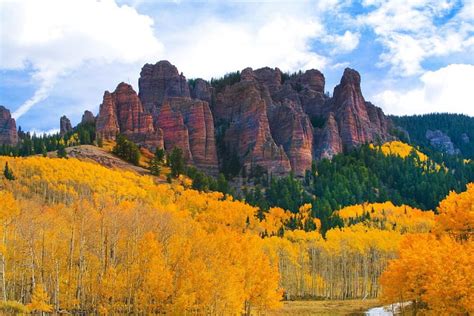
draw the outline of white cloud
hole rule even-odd
[[[353,51],[358,46],[360,38],[360,34],[357,32],[353,32],[346,30],[343,35],[333,35],[329,34],[324,37],[322,41],[330,44],[335,45],[331,53],[347,53]]]
[[[1,1],[2,20],[1,25],[1,34],[0,69],[21,70],[29,67],[33,69],[33,79],[39,87],[33,96],[16,109],[13,115],[18,118],[27,112],[33,106],[48,97],[57,82],[64,79],[69,72],[81,67],[86,63],[92,61],[99,61],[104,64],[125,63],[143,63],[148,60],[157,58],[162,51],[162,45],[153,34],[153,21],[150,17],[140,14],[133,8],[126,6],[118,6],[114,1],[74,0],[69,1],[57,0],[35,1],[37,0],[11,1]],[[83,80],[94,80],[88,77]]]
[[[60,129],[55,128],[53,129],[45,130],[41,130],[33,129],[29,131],[31,135],[35,134],[38,135],[42,135],[46,134],[47,135],[52,135],[56,134],[60,132]]]
[[[261,21],[250,22],[251,18],[227,21],[210,17],[204,17],[196,23],[192,23],[178,33],[164,34],[162,38],[165,45],[165,57],[173,63],[188,77],[202,77],[208,79],[250,66],[254,68],[266,66],[279,67],[285,71],[313,68],[323,68],[328,62],[327,58],[313,51],[310,44],[311,40],[323,36],[324,28],[316,19],[287,16],[275,15]]]
[[[380,66],[390,65],[393,73],[399,76],[407,76],[418,75],[424,72],[422,62],[431,57],[440,57],[455,53],[474,53],[474,22],[472,18],[474,7],[471,0],[463,3],[463,8],[452,18],[447,17],[460,1],[454,0],[391,0],[385,1],[367,0],[362,3],[370,9],[369,13],[358,16],[357,20],[360,26],[367,26],[373,30],[385,50],[380,56]]]
[[[420,78],[420,87],[414,88],[406,91],[386,90],[374,96],[373,99],[374,103],[383,108],[386,113],[404,115],[439,112],[463,113],[474,117],[474,108],[472,103],[474,99],[474,90],[472,86],[474,79],[474,65],[462,64],[452,64],[435,71],[429,71],[423,74]]]

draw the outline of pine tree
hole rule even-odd
[[[8,163],[7,161],[5,164],[4,171],[4,175],[6,179],[11,181],[16,179],[15,178],[14,175],[11,169],[9,168]]]
[[[60,144],[58,150],[57,149],[57,154],[58,158],[67,158],[67,153],[65,149],[65,146]]]
[[[161,165],[162,163],[163,165],[165,158],[165,152],[163,148],[159,149],[157,148],[155,152],[155,157]]]
[[[169,163],[171,170],[171,175],[176,178],[181,174],[183,174],[185,170],[185,163],[182,151],[179,147],[174,147],[169,157]]]
[[[159,161],[155,155],[155,157],[151,159],[150,164],[150,173],[155,176],[159,176],[161,172],[161,164]]]

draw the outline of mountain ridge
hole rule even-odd
[[[235,74],[232,81],[219,87],[202,79],[189,80],[169,61],[161,61],[155,64],[144,64],[140,76],[138,94],[130,86],[126,92],[133,101],[126,99],[121,103],[111,104],[109,95],[121,95],[124,83],[119,84],[112,94],[106,92],[97,117],[97,137],[112,141],[117,133],[124,133],[132,140],[143,146],[153,148],[163,148],[168,151],[178,146],[189,163],[212,174],[224,169],[230,160],[238,164],[232,168],[246,173],[259,165],[271,174],[282,175],[291,171],[300,177],[309,169],[314,159],[329,158],[347,148],[352,148],[367,142],[380,142],[393,139],[389,132],[392,124],[381,109],[364,100],[360,86],[360,74],[349,67],[345,70],[339,85],[335,87],[333,97],[324,94],[325,76],[317,70],[312,69],[289,76],[279,70],[266,67],[254,70],[249,67]],[[146,136],[157,132],[152,142],[147,141]],[[147,115],[146,123],[139,119],[140,115]],[[154,119],[151,127],[149,115]]]

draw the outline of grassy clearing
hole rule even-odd
[[[267,313],[268,316],[276,316],[299,315],[297,316],[310,315],[362,315],[366,311],[372,307],[381,306],[377,299],[372,299],[368,300],[338,300],[316,301],[286,301],[281,309]]]

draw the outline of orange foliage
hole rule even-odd
[[[382,299],[387,303],[396,302],[412,301],[415,311],[421,310],[425,313],[437,315],[453,315],[470,314],[474,312],[474,275],[472,271],[474,264],[474,241],[472,237],[474,205],[474,184],[469,184],[465,192],[458,194],[453,192],[444,200],[440,203],[439,214],[435,220],[434,233],[407,235],[402,241],[399,252],[399,258],[391,261],[387,269],[383,274],[380,280],[383,287]]]
[[[7,299],[21,300],[25,304],[47,308],[51,304],[53,310],[81,310],[90,313],[126,313],[143,314],[166,313],[177,314],[190,313],[220,315],[235,315],[252,310],[265,310],[279,306],[281,297],[278,281],[278,266],[272,265],[268,256],[263,250],[263,240],[257,235],[261,230],[255,217],[256,208],[217,193],[202,193],[177,185],[156,185],[151,177],[105,168],[93,163],[82,162],[75,159],[51,159],[39,157],[21,158],[0,157],[0,166],[8,161],[16,177],[15,182],[0,178],[0,219],[4,224],[1,228],[6,235],[0,259],[5,260],[6,276]],[[37,283],[37,294],[31,295]]]
[[[382,229],[391,229],[399,231],[403,233],[408,232],[428,232],[434,226],[435,214],[431,211],[423,211],[406,205],[396,206],[391,202],[386,202],[382,203],[367,203],[346,207],[336,212],[347,226],[351,220],[358,220],[363,221],[365,225]]]

